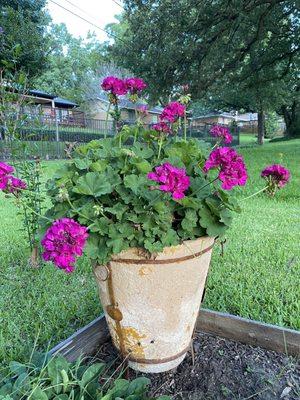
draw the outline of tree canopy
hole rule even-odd
[[[0,62],[0,68],[8,68],[12,63],[17,70],[22,70],[27,73],[30,78],[36,76],[45,68],[47,60],[47,34],[46,29],[50,19],[44,9],[45,4],[45,0],[39,0],[35,1],[27,0],[2,0],[0,10],[0,25],[1,29],[0,36],[0,49],[1,53]]]
[[[188,83],[194,98],[213,99],[219,105],[237,108],[241,107],[257,111],[272,108],[282,111],[282,105],[289,109],[291,102],[296,101],[299,75],[300,19],[299,0],[220,0],[216,1],[202,0],[179,0],[175,2],[168,0],[124,0],[125,12],[123,16],[125,31],[115,43],[111,50],[114,58],[122,66],[130,69],[143,77],[155,88],[151,95],[157,98],[158,93],[167,96],[180,84]]]
[[[73,37],[67,30],[64,24],[54,25],[50,29],[50,35],[51,39],[49,48],[48,61],[49,66],[34,82],[35,87],[53,93],[69,98],[82,105],[85,96],[86,88],[93,78],[95,73],[100,67],[105,59],[105,46],[98,41],[95,35],[89,34],[86,39]]]

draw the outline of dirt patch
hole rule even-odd
[[[258,400],[300,400],[300,363],[294,359],[278,353],[224,339],[206,334],[197,333],[194,342],[195,356],[193,365],[191,353],[187,355],[185,359],[177,369],[170,372],[159,374],[146,374],[152,380],[151,394],[156,396],[162,394],[168,395],[175,400],[225,400],[244,400],[249,399]],[[96,358],[104,361],[120,371],[124,366],[112,344],[108,342],[99,348]],[[143,375],[129,369],[124,375],[131,378]]]

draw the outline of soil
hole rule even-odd
[[[239,400],[282,400],[300,400],[300,364],[297,360],[275,352],[243,344],[206,334],[197,333],[194,340],[194,366],[190,352],[180,366],[175,370],[159,374],[145,374],[151,381],[150,395],[154,396],[168,395],[175,400]],[[119,371],[124,368],[124,364],[110,341],[100,347],[95,358],[104,361]],[[142,374],[130,369],[124,372],[125,377],[132,379]]]

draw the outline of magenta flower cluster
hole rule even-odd
[[[127,90],[131,95],[138,94],[146,88],[147,86],[143,79],[135,77],[131,77],[133,78],[129,78],[125,79],[125,86]]]
[[[211,127],[210,134],[214,137],[221,138],[219,139],[224,140],[224,143],[227,144],[231,143],[233,138],[232,137],[228,128],[224,126],[220,125],[215,125]]]
[[[153,125],[152,128],[154,130],[161,133],[167,134],[171,133],[171,130],[169,125],[163,121],[161,121],[158,123]]]
[[[72,219],[66,218],[55,221],[51,227],[47,230],[45,235],[41,242],[44,249],[42,256],[45,261],[52,261],[58,268],[63,269],[68,273],[73,272],[76,259],[76,257],[82,255],[85,244],[88,237],[87,228],[81,225]]]
[[[221,187],[226,190],[230,190],[236,185],[243,186],[246,184],[248,177],[246,167],[244,163],[243,159],[234,149],[227,147],[221,147],[223,148],[218,148],[212,151],[207,161],[206,161],[203,169],[206,174],[210,169],[218,168],[219,170],[218,177],[222,183]]]
[[[177,122],[178,118],[179,118],[184,116],[185,114],[186,109],[185,105],[175,101],[168,104],[163,110],[160,116],[160,120],[163,121],[167,121],[171,123]]]
[[[102,89],[116,96],[119,95],[124,95],[127,93],[127,89],[123,80],[113,76],[107,76],[103,81],[101,85]]]
[[[279,164],[275,164],[273,165],[267,166],[261,173],[262,177],[268,180],[278,188],[282,188],[283,187],[289,182],[290,178],[290,173],[288,169]]]
[[[16,195],[17,195],[20,190],[24,190],[27,186],[25,182],[18,178],[12,175],[10,175],[14,172],[14,168],[11,166],[2,162],[0,162],[0,190],[4,191],[6,193],[10,193]]]
[[[151,172],[147,174],[148,179],[155,181],[162,184],[157,189],[166,192],[171,192],[173,199],[177,200],[181,199],[185,197],[185,191],[189,188],[190,184],[190,178],[186,174],[185,169],[181,169],[176,167],[169,163],[165,163],[155,168],[155,172]]]
[[[133,77],[134,78],[121,79],[114,76],[107,76],[102,82],[101,86],[103,90],[109,92],[115,96],[122,95],[126,95],[127,93],[134,94],[138,94],[148,86],[141,78],[137,78]]]

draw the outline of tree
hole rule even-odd
[[[166,96],[182,83],[189,83],[194,98],[207,97],[207,91],[220,99],[227,90],[243,94],[238,102],[247,97],[240,91],[245,90],[252,100],[250,105],[247,100],[243,105],[254,108],[260,115],[260,134],[262,138],[265,108],[269,106],[276,94],[280,94],[281,104],[285,104],[284,93],[284,85],[299,75],[299,2],[290,0],[238,0],[232,1],[182,0],[174,1],[166,0],[156,1],[124,0],[125,12],[123,25],[125,32],[115,43],[110,52],[119,64],[132,70],[143,77],[155,88],[150,94],[155,98],[159,92]]]
[[[10,0],[4,0],[1,2],[0,15],[0,25],[1,29],[0,36],[0,48],[1,52],[0,67],[2,69],[14,66],[19,70],[23,70],[31,78],[39,74],[45,68],[47,60],[47,54],[45,50],[47,47],[47,37],[46,28],[50,19],[43,9],[45,2],[44,0],[33,1],[27,0],[16,1]],[[18,58],[14,58],[16,45],[19,47]]]
[[[34,80],[34,84],[37,88],[69,98],[80,104],[84,102],[86,87],[96,72],[105,60],[105,46],[99,42],[94,34],[88,34],[86,39],[73,37],[67,30],[65,24],[51,25],[50,35],[52,39],[50,45],[51,50],[48,57],[49,67],[41,76]]]

